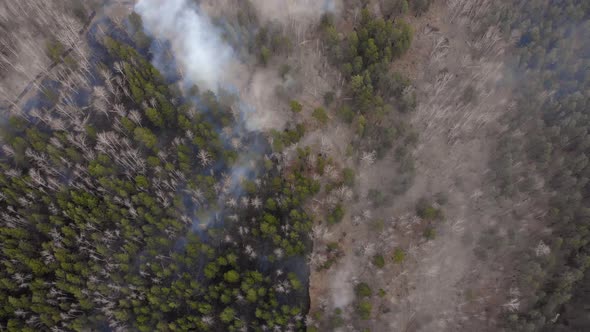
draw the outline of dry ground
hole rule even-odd
[[[407,17],[415,31],[413,46],[402,59],[394,63],[393,68],[412,78],[419,97],[419,105],[410,122],[420,134],[419,144],[415,150],[416,176],[414,184],[404,195],[391,199],[387,206],[374,210],[362,199],[355,203],[346,219],[315,240],[315,249],[321,254],[327,242],[338,241],[344,249],[345,256],[328,271],[312,271],[310,291],[312,300],[312,313],[323,309],[328,318],[336,307],[342,309],[346,323],[343,332],[368,327],[373,331],[498,331],[499,315],[509,309],[508,302],[517,303],[519,299],[512,276],[515,268],[512,258],[523,250],[533,250],[534,234],[543,226],[537,221],[543,213],[542,204],[522,201],[506,201],[498,198],[490,179],[489,160],[498,138],[504,131],[500,117],[512,110],[509,71],[504,64],[504,53],[507,46],[494,25],[476,35],[471,31],[491,7],[490,1],[436,1],[428,13],[420,17]],[[390,155],[375,164],[358,169],[360,179],[357,190],[362,198],[371,187],[386,192],[395,174],[395,157]],[[422,197],[430,198],[442,192],[449,200],[441,207],[446,217],[436,225],[436,238],[428,242],[422,235],[425,222],[415,215],[415,202]],[[383,297],[373,296],[373,311],[370,321],[355,321],[353,288],[357,282],[367,282],[375,293],[382,288],[387,294]],[[404,263],[395,265],[390,258],[394,248],[401,248],[407,253]],[[370,260],[377,253],[383,254],[387,260],[385,268],[377,269]],[[476,247],[485,248],[480,256],[473,254]],[[515,210],[527,210],[526,214],[515,214]],[[384,221],[375,225],[375,219]]]

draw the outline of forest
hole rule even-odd
[[[70,91],[56,82],[44,82],[46,89],[39,97],[38,105],[24,113],[7,118],[2,125],[2,239],[1,306],[0,315],[3,327],[10,331],[62,331],[92,329],[158,331],[236,331],[245,327],[301,330],[304,324],[306,293],[301,280],[305,278],[292,259],[308,251],[310,219],[301,208],[302,203],[318,191],[318,184],[309,177],[309,172],[317,166],[303,161],[291,170],[279,170],[266,140],[257,134],[239,138],[232,130],[238,125],[230,107],[210,91],[183,96],[138,50],[142,48],[133,42],[137,37],[115,28],[111,35],[97,40],[96,65],[86,74],[93,87]],[[238,160],[237,149],[251,149],[252,160]]]
[[[550,331],[587,330],[590,326],[586,321],[588,298],[583,290],[587,288],[588,278],[584,277],[590,264],[588,221],[588,125],[587,116],[589,80],[590,53],[588,29],[590,22],[590,4],[584,1],[517,1],[510,5],[515,10],[505,18],[506,33],[518,29],[522,34],[516,42],[514,67],[517,74],[524,83],[518,92],[518,112],[509,115],[506,120],[510,132],[500,140],[493,166],[497,173],[496,177],[502,194],[510,197],[520,193],[531,196],[540,195],[534,176],[539,173],[554,194],[550,197],[547,219],[554,230],[550,237],[541,238],[549,250],[548,254],[525,255],[520,259],[522,266],[518,276],[527,301],[525,309],[519,314],[511,314],[508,318],[510,328],[527,331],[545,330]],[[522,167],[513,166],[520,161],[535,169],[534,173]]]
[[[257,132],[245,132],[232,95],[227,91],[202,91],[195,85],[184,93],[177,88],[178,75],[163,75],[150,61],[152,39],[142,31],[142,17],[132,12],[125,23],[106,21],[109,32],[100,34],[93,26],[87,36],[92,58],[76,63],[76,57],[66,57],[66,47],[58,40],[47,45],[47,52],[55,64],[64,59],[63,81],[44,79],[35,100],[22,110],[13,109],[2,125],[1,203],[2,217],[1,323],[7,331],[62,331],[91,329],[154,331],[181,331],[304,330],[307,300],[305,256],[310,250],[311,217],[302,209],[305,203],[321,191],[328,194],[353,183],[354,173],[322,186],[313,174],[322,174],[335,163],[321,155],[316,158],[308,148],[297,148],[297,157],[285,167],[280,167],[281,152],[304,137],[305,127],[299,123],[293,130],[271,131],[270,139]],[[331,20],[326,15],[319,28],[325,30],[331,52],[347,51],[333,60],[342,63],[354,101],[341,107],[347,122],[355,121],[360,138],[364,136],[365,114],[372,120],[388,109],[377,86],[385,86],[390,78],[377,71],[407,49],[412,35],[408,25],[374,18],[364,9],[359,38],[354,34],[341,41],[333,40]],[[289,42],[264,26],[255,36],[254,45],[261,46],[260,65],[266,65],[272,52],[275,56]],[[339,202],[324,216],[329,223],[340,222],[345,211]],[[315,108],[314,117],[324,125],[328,119],[323,108]],[[293,100],[290,104],[294,112],[301,111],[302,105]],[[382,126],[385,141],[395,135]],[[400,97],[405,83],[399,83],[396,94]],[[368,45],[372,52],[356,53]]]
[[[0,331],[409,331],[589,331],[590,279],[590,117],[586,114],[590,87],[590,2],[582,0],[345,0],[311,1],[246,0],[29,1],[6,0],[0,11]]]

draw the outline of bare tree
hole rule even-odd
[[[211,165],[213,161],[210,154],[206,151],[202,149],[202,150],[199,151],[198,156],[197,156],[200,161],[201,165],[204,167],[210,166]]]

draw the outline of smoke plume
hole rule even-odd
[[[216,28],[206,16],[202,14],[196,6],[191,4],[186,0],[140,0],[135,7],[136,12],[142,16],[146,31],[159,39],[166,39],[170,42],[177,60],[180,64],[187,83],[196,83],[201,87],[215,91],[219,88],[220,80],[226,67],[232,62],[233,50],[222,39],[220,30]]]

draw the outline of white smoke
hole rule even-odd
[[[219,88],[221,78],[228,65],[233,61],[233,49],[223,41],[220,30],[213,25],[207,16],[202,14],[197,7],[186,0],[139,0],[134,9],[142,18],[147,32],[157,38],[170,41],[176,58],[180,65],[186,81],[190,83],[195,83],[201,87],[215,91]]]
[[[187,85],[197,84],[201,90],[209,89],[216,93],[222,88],[237,91],[241,102],[235,109],[240,111],[247,130],[252,131],[275,129],[283,129],[288,119],[289,111],[281,102],[276,94],[276,88],[283,83],[276,73],[277,68],[270,65],[264,68],[252,67],[248,61],[242,62],[229,44],[222,39],[222,30],[213,24],[208,14],[234,10],[239,10],[240,6],[235,6],[235,0],[205,0],[197,6],[192,0],[139,0],[135,6],[135,11],[142,17],[145,31],[157,39],[170,42],[174,57]],[[318,22],[322,14],[328,12],[336,13],[341,6],[341,0],[252,0],[251,2],[260,17],[265,21],[281,22],[290,34],[297,35],[293,38],[298,43],[304,38],[306,30]],[[160,63],[160,54],[156,54],[153,61]]]

